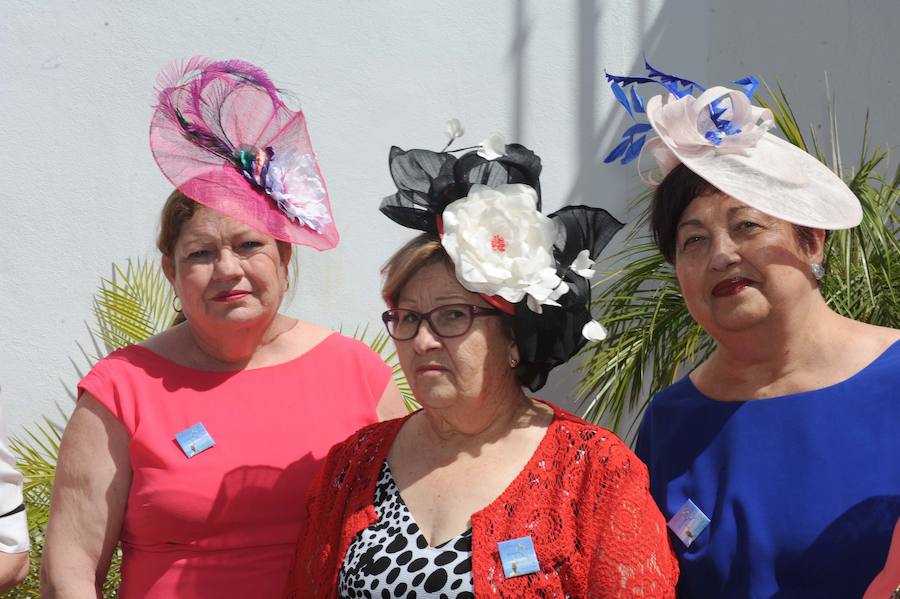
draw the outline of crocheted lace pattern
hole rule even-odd
[[[471,516],[473,577],[476,597],[537,598],[673,597],[679,569],[669,543],[664,520],[649,493],[646,467],[617,436],[556,408],[555,418],[528,464],[499,498]],[[299,543],[286,598],[336,597],[338,572],[352,538],[376,519],[373,501],[380,467],[405,418],[367,426],[331,451],[309,494],[309,525]],[[496,543],[531,535],[541,570],[531,575],[505,578]]]

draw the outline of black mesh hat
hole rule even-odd
[[[600,340],[606,335],[601,325],[592,319],[590,311],[590,266],[623,224],[602,209],[585,206],[568,206],[548,215],[542,215],[540,187],[541,160],[533,151],[519,144],[508,144],[495,133],[478,147],[455,151],[405,150],[392,146],[389,156],[389,169],[398,191],[382,200],[380,211],[401,225],[437,236],[454,264],[457,279],[464,288],[482,295],[490,304],[513,316],[515,337],[521,360],[516,372],[522,384],[535,391],[544,385],[550,370],[571,358],[590,340]]]

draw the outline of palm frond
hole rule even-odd
[[[108,352],[131,344],[138,343],[167,328],[176,316],[172,306],[173,292],[157,262],[146,258],[128,261],[124,269],[117,264],[113,264],[113,274],[111,278],[103,278],[94,298],[94,312],[97,324],[94,333],[105,345]]]

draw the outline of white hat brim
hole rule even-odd
[[[802,226],[830,230],[852,228],[862,221],[862,210],[858,199],[844,182],[829,168],[807,152],[769,133],[763,134],[755,145],[740,153],[720,152],[713,144],[699,149],[682,150],[659,124],[657,118],[661,102],[653,97],[645,109],[648,120],[661,141],[681,163],[721,191],[750,206],[772,216]]]

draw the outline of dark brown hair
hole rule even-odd
[[[157,247],[162,254],[171,257],[184,226],[194,215],[196,211],[201,205],[177,189],[168,196],[161,213],[159,234],[157,240]],[[275,239],[278,249],[283,258],[290,246],[289,242]]]
[[[663,257],[672,265],[675,261],[675,250],[677,238],[677,227],[683,213],[687,207],[696,197],[719,192],[718,189],[682,164],[679,164],[669,172],[654,192],[651,204],[650,228],[654,241]]]
[[[678,224],[685,210],[695,198],[706,195],[721,193],[719,189],[692,171],[683,164],[679,164],[669,172],[654,192],[651,204],[650,228],[653,239],[664,258],[671,264],[675,262]],[[796,236],[801,245],[808,249],[813,246],[815,239],[812,228],[797,225],[793,225]]]
[[[161,213],[159,234],[157,240],[157,247],[164,256],[172,256],[174,249],[183,227],[193,216],[199,204],[176,189],[170,194],[165,203]]]

